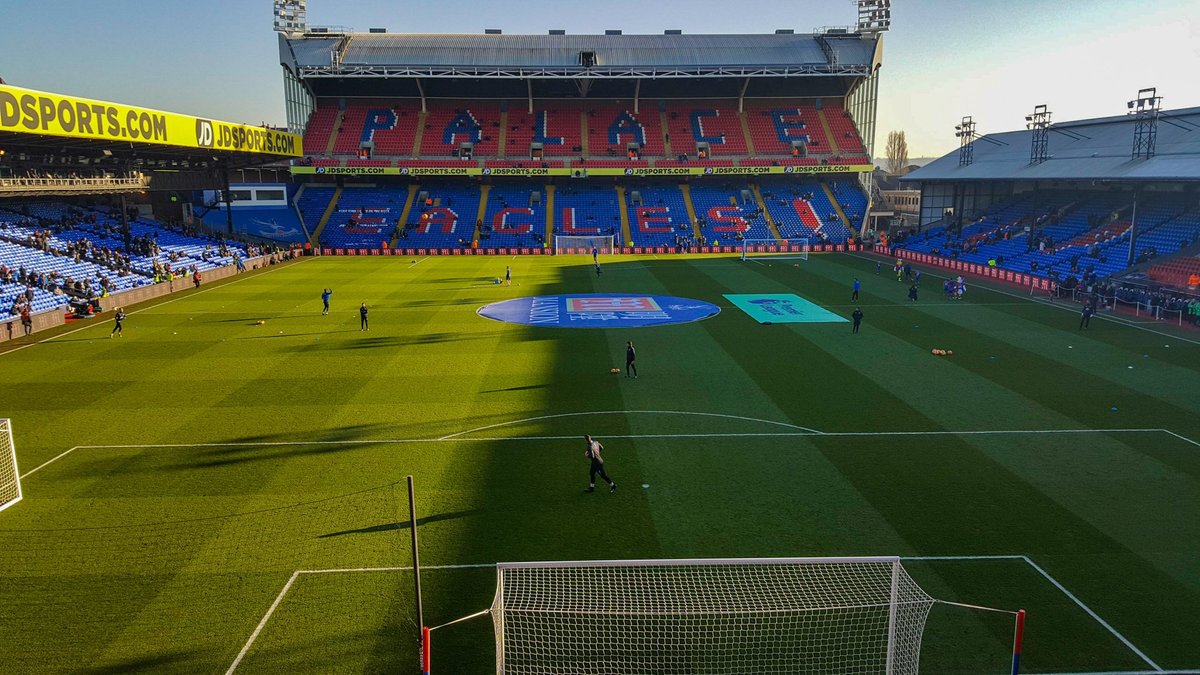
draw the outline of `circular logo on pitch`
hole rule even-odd
[[[508,323],[536,326],[578,328],[623,328],[668,325],[698,321],[712,317],[720,312],[720,308],[712,303],[682,297],[629,294],[577,294],[525,297],[493,303],[480,308],[477,313],[485,318]]]

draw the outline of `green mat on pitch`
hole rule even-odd
[[[846,319],[794,294],[725,294],[724,297],[752,318],[762,324],[785,323],[819,323],[846,322]]]

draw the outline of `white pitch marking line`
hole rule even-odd
[[[232,675],[251,648],[273,614],[300,575],[332,574],[337,573],[361,573],[411,571],[412,566],[341,568],[309,570],[298,570],[293,573],[266,612],[231,665],[226,671],[226,675]],[[478,563],[474,564],[442,565],[421,566],[423,570],[472,569],[479,568],[495,568],[495,563]]]
[[[298,571],[293,573],[268,609],[243,647],[233,662],[227,670],[225,675],[231,675],[236,669],[250,649],[252,645],[259,635],[272,615],[288,592],[300,573]]]
[[[416,261],[411,262],[408,267],[410,269],[423,262],[429,259],[431,257],[427,256],[426,257]]]
[[[36,467],[19,476],[19,478],[23,479],[35,473],[46,466],[69,454],[82,446],[74,446]]]
[[[1107,622],[1046,571],[1027,556],[1023,556],[1024,560],[1039,573],[1096,621],[1157,672],[1162,672],[1163,669]]]
[[[1007,430],[923,431],[865,432],[821,432],[813,430],[790,432],[761,432],[682,434],[641,434],[605,435],[604,438],[628,440],[649,439],[742,438],[848,437],[929,436],[1017,435],[1113,433],[1167,433],[1195,445],[1200,445],[1190,439],[1164,429],[1120,428],[1116,429]],[[210,442],[204,443],[79,445],[73,447],[21,476],[26,477],[76,450],[115,449],[171,449],[213,447],[270,447],[338,445],[387,445],[454,442],[497,442],[571,440],[579,438],[578,434],[564,435],[459,438],[455,435],[439,438],[375,439],[326,441]],[[784,423],[772,422],[784,426],[795,426]]]
[[[1179,439],[1195,446],[1200,447],[1200,442],[1191,439],[1174,432],[1166,429],[1160,430]]]
[[[783,422],[725,414],[685,411],[657,411],[639,410],[621,411],[614,410],[610,411],[577,412],[548,415],[508,421],[476,428],[447,435],[439,438],[438,440],[446,440],[481,431],[528,422],[567,417],[593,415],[634,414],[685,415],[715,417],[754,422],[779,426],[820,434],[818,430]]]
[[[984,561],[995,560],[1022,561],[1031,566],[1041,575],[1154,669],[1134,671],[1093,671],[1074,673],[1049,673],[1041,675],[1179,675],[1198,672],[1194,669],[1174,670],[1163,670],[1135,646],[1082,602],[1051,575],[1025,555],[1003,555],[906,556],[899,557],[903,561],[934,562],[939,561]],[[294,572],[265,614],[235,660],[225,674],[232,675],[296,580],[301,575],[348,573],[369,573],[411,571],[413,566],[389,566],[383,567],[339,568],[307,570],[298,570]],[[448,570],[494,568],[494,563],[474,563],[470,564],[436,565],[424,566],[425,570]]]
[[[1114,671],[1091,671],[1071,672],[1049,673],[1036,673],[1030,675],[1195,675],[1200,672],[1200,668],[1192,668],[1194,669],[1171,670],[1136,670]]]

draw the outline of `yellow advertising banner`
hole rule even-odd
[[[502,176],[535,177],[557,176],[600,177],[628,176],[637,177],[675,176],[736,175],[800,175],[871,172],[871,165],[774,166],[736,167],[721,166],[673,167],[589,168],[481,168],[465,161],[466,166],[458,167],[329,167],[293,166],[290,171],[294,175],[392,176]]]
[[[197,149],[301,157],[302,152],[301,136],[269,129],[76,97],[65,96],[4,85],[0,85],[0,132],[6,132],[83,139],[127,141],[132,143],[173,146]]]

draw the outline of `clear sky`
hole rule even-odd
[[[912,157],[943,154],[957,146],[952,127],[962,115],[972,114],[983,132],[1015,129],[1036,104],[1048,103],[1057,121],[1120,114],[1139,88],[1157,86],[1167,108],[1200,106],[1200,0],[894,0],[892,32],[886,34],[877,143],[880,155],[888,130],[906,130]],[[0,74],[9,84],[249,123],[284,123],[282,84],[269,0],[0,0],[3,46]],[[495,27],[510,33],[542,33],[554,27],[573,33],[597,33],[609,28],[654,34],[673,27],[688,33],[762,33],[788,27],[804,33],[820,26],[852,24],[856,14],[852,0],[461,0],[309,0],[309,23],[317,25],[344,25],[360,30],[383,26],[394,32],[476,32]]]

